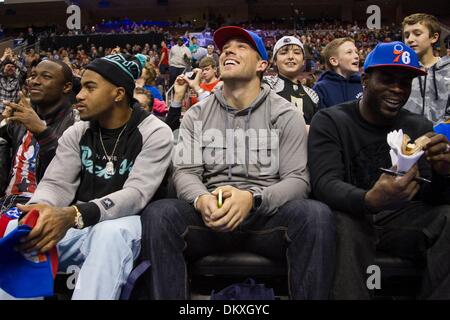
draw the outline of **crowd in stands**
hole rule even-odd
[[[351,37],[355,42],[361,66],[375,44],[381,41],[401,40],[400,28],[394,25],[386,26],[379,30],[371,30],[360,27],[358,23],[343,25],[336,22],[332,23],[322,22],[313,24],[306,24],[302,30],[282,29],[262,30],[253,24],[244,25],[247,29],[252,30],[263,38],[266,48],[270,54],[276,40],[284,36],[293,34],[300,38],[304,46],[305,52],[305,72],[303,76],[311,87],[318,78],[326,69],[323,53],[325,46],[336,38]],[[106,48],[92,44],[83,46],[59,48],[41,48],[38,55],[33,48],[22,54],[28,68],[32,62],[41,59],[62,59],[73,69],[74,73],[79,75],[80,71],[95,58],[105,56],[118,51],[130,54],[141,53],[148,56],[151,63],[158,67],[164,50],[159,43],[151,43],[135,44],[131,43],[123,47],[112,47]],[[150,22],[138,23],[126,20],[104,22],[93,27],[84,26],[78,34],[96,34],[101,33],[122,34],[127,32],[138,33],[156,32],[162,34],[169,49],[175,46],[178,38],[182,37],[186,45],[193,51],[193,40],[189,35],[189,29],[168,29],[164,26],[149,25]],[[37,39],[28,40],[29,36],[21,35],[21,39],[30,43]],[[218,53],[217,48],[208,48],[214,51],[216,62]],[[26,34],[32,34],[33,29],[29,28]],[[173,85],[173,77],[169,83]],[[74,35],[70,31],[68,35]],[[56,36],[53,32],[50,36]],[[40,36],[45,37],[45,33]],[[269,69],[269,73],[273,70]]]

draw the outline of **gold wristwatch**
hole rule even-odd
[[[75,209],[76,213],[75,222],[74,222],[76,230],[77,229],[82,229],[84,228],[84,224],[81,213],[80,212],[78,208],[74,204],[73,206],[70,206]]]

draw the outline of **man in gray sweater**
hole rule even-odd
[[[39,209],[39,218],[36,225],[24,241],[20,249],[25,252],[37,251],[43,253],[57,246],[61,271],[66,271],[69,266],[78,266],[80,271],[72,299],[118,299],[140,249],[141,225],[137,214],[155,197],[170,163],[173,143],[173,138],[170,128],[157,118],[141,108],[133,99],[134,81],[141,75],[142,65],[136,57],[117,54],[95,60],[87,66],[81,80],[82,89],[78,95],[76,107],[80,114],[81,121],[64,132],[59,141],[55,156],[27,206],[18,206],[23,212]]]
[[[304,119],[296,107],[261,83],[262,75],[268,64],[268,57],[262,39],[254,33],[238,27],[229,26],[218,29],[214,35],[215,42],[222,51],[220,58],[221,79],[224,83],[223,88],[193,106],[186,114],[181,125],[179,139],[174,156],[175,171],[173,177],[179,199],[165,199],[150,204],[142,214],[143,231],[142,246],[143,258],[148,259],[153,263],[147,279],[152,299],[189,299],[188,277],[186,263],[216,252],[243,250],[259,254],[275,260],[285,260],[288,266],[289,292],[292,299],[327,299],[334,273],[335,247],[335,229],[330,209],[321,203],[307,199],[310,187],[307,166],[307,137]]]

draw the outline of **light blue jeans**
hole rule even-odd
[[[93,226],[79,230],[71,228],[58,244],[59,262],[59,272],[79,273],[72,297],[73,300],[116,300],[120,298],[121,290],[133,268],[134,261],[140,255],[141,225],[140,216],[130,216],[101,222]],[[70,286],[70,276],[67,284]]]

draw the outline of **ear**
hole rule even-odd
[[[331,64],[333,67],[337,67],[339,63],[337,57],[333,56],[329,58],[330,65]]]
[[[257,64],[257,67],[256,71],[259,72],[265,72],[269,65],[269,62],[265,60],[259,60]]]
[[[64,94],[69,94],[72,90],[73,87],[71,82],[68,82],[64,84],[63,91]]]
[[[431,42],[433,45],[439,40],[439,35],[438,33],[434,33],[434,34],[430,36]]]
[[[117,87],[115,90],[114,97],[114,101],[115,103],[119,103],[125,100],[126,100],[126,92],[124,88],[122,87]]]
[[[370,76],[366,73],[362,73],[361,76],[361,82],[364,89],[366,88],[368,83],[369,77]]]

